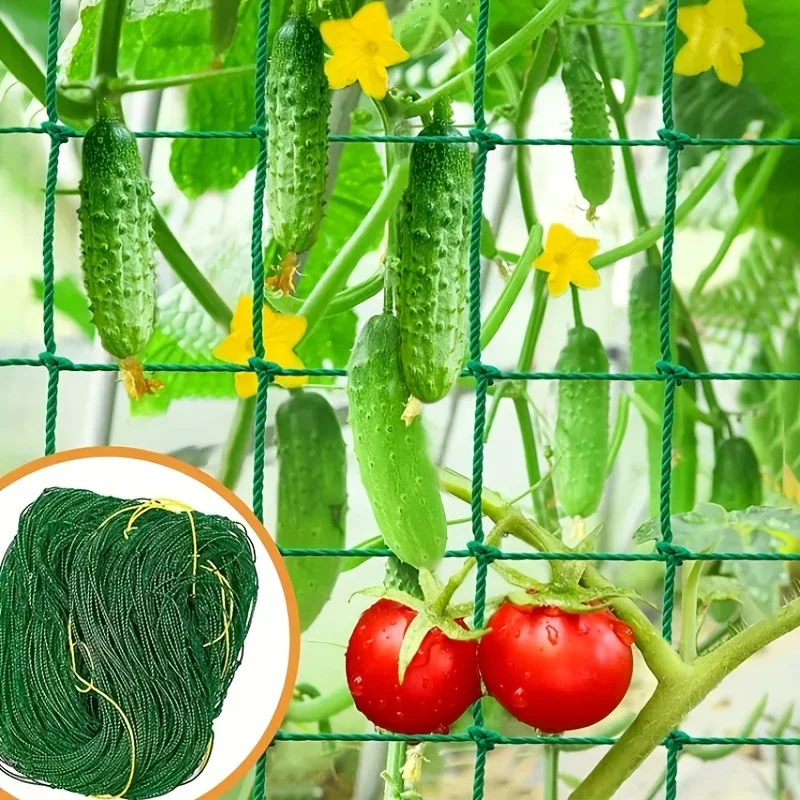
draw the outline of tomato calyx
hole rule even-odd
[[[424,639],[431,630],[438,628],[448,638],[459,641],[473,641],[482,637],[488,631],[484,629],[469,629],[462,620],[472,614],[472,606],[464,604],[454,605],[448,603],[450,593],[428,569],[419,569],[419,583],[423,596],[422,600],[400,589],[383,586],[368,587],[355,593],[375,598],[392,600],[415,611],[416,615],[406,629],[398,659],[398,682],[402,685],[408,667],[420,648]]]

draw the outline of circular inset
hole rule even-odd
[[[266,530],[239,498],[205,474],[175,459],[132,448],[106,447],[68,451],[30,463],[0,479],[0,648],[0,665],[4,686],[0,686],[0,796],[28,800],[87,795],[138,798],[166,796],[180,800],[211,800],[243,778],[267,747],[286,711],[297,671],[299,634],[296,604],[284,563]]]

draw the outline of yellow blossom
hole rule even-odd
[[[375,99],[383,99],[388,91],[388,76],[386,68],[404,62],[409,58],[409,54],[392,36],[390,20],[384,2],[372,2],[361,8],[352,18],[326,21],[321,23],[320,32],[324,41],[333,53],[324,66],[331,89],[341,89],[358,81],[366,94]]]
[[[657,0],[654,2],[649,4],[642,8],[638,15],[639,19],[644,20],[653,16],[663,9],[666,5],[667,0]]]
[[[733,86],[739,86],[743,76],[743,65],[742,54],[762,47],[765,42],[757,32],[747,25],[747,14],[742,0],[711,0],[705,5],[680,8],[678,14],[678,27],[688,37],[688,41],[677,54],[674,67],[676,74],[692,76],[705,72],[713,67],[720,81]]]
[[[571,283],[580,288],[587,289],[596,288],[600,283],[599,275],[591,265],[590,260],[596,253],[599,247],[599,241],[593,238],[579,237],[564,225],[557,223],[550,227],[544,251],[534,262],[534,267],[549,274],[547,283],[550,296],[557,296],[563,294]]]
[[[265,306],[262,312],[263,338],[265,351],[265,359],[291,369],[302,369],[304,365],[293,351],[306,332],[307,323],[304,317],[276,313]],[[215,358],[235,364],[247,364],[249,359],[255,355],[253,339],[253,297],[244,296],[239,299],[231,324],[231,333],[211,352]],[[243,399],[256,395],[258,383],[257,374],[250,372],[235,373],[235,384],[237,395]],[[286,388],[297,388],[308,384],[308,376],[276,376],[275,382]]]

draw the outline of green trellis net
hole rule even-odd
[[[507,556],[483,543],[481,500],[483,481],[483,436],[486,419],[487,387],[496,380],[582,380],[663,381],[665,385],[663,417],[660,510],[662,538],[653,554],[607,553],[578,554],[526,553],[523,557],[533,560],[574,559],[617,561],[655,560],[665,562],[662,634],[671,642],[676,568],[687,560],[796,560],[800,555],[767,553],[693,553],[673,544],[670,516],[671,456],[675,390],[682,380],[800,380],[799,373],[692,372],[671,361],[670,306],[677,187],[680,152],[686,146],[800,146],[800,139],[761,139],[693,138],[675,129],[673,113],[673,65],[676,48],[678,0],[667,0],[662,95],[662,127],[653,139],[568,139],[504,138],[487,130],[484,112],[484,89],[487,61],[487,38],[491,0],[480,0],[473,86],[474,119],[468,136],[476,147],[470,252],[470,359],[463,374],[475,377],[474,436],[471,509],[473,539],[467,551],[447,551],[450,557],[476,556],[478,563],[475,596],[475,626],[483,626],[488,563]],[[480,245],[483,195],[488,152],[498,146],[567,146],[577,143],[593,146],[654,146],[668,149],[660,301],[660,357],[652,373],[613,373],[505,372],[481,361],[480,333]],[[265,89],[268,78],[268,28],[271,0],[262,0],[258,24],[254,96],[255,124],[245,131],[138,131],[137,138],[181,138],[256,139],[260,145],[254,191],[251,248],[252,259],[254,356],[246,366],[223,364],[193,365],[164,363],[144,365],[149,372],[256,372],[258,379],[254,425],[255,441],[252,509],[262,519],[268,386],[278,375],[344,376],[345,370],[318,369],[288,370],[265,360],[261,310],[264,290],[264,263],[262,233],[267,160]],[[62,144],[83,134],[58,122],[56,85],[60,0],[51,0],[49,12],[45,96],[47,120],[39,126],[0,128],[0,134],[45,134],[51,141],[46,175],[42,252],[44,285],[43,308],[44,351],[34,359],[14,358],[0,360],[0,366],[44,367],[48,373],[45,425],[45,454],[55,453],[59,376],[62,371],[114,371],[118,365],[74,362],[58,355],[54,332],[54,224],[59,151]],[[472,708],[473,723],[464,734],[408,736],[382,733],[349,734],[277,732],[276,741],[391,741],[474,742],[476,749],[472,800],[483,800],[486,754],[497,745],[589,744],[613,745],[615,738],[554,736],[504,737],[485,726],[480,701]],[[695,737],[675,729],[661,743],[666,749],[666,799],[676,800],[678,755],[684,745],[750,744],[800,745],[800,738]],[[388,551],[348,550],[318,552],[283,549],[284,556],[386,555]],[[267,788],[266,754],[258,760],[253,791],[254,800],[265,800]],[[346,142],[414,141],[412,136],[361,136],[331,136],[331,140]],[[558,18],[551,4],[539,13],[544,28]]]

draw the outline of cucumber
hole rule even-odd
[[[138,380],[144,381],[137,358],[149,342],[154,329],[156,309],[156,268],[153,226],[154,210],[151,184],[144,172],[135,137],[107,104],[103,104],[97,121],[86,133],[83,140],[82,175],[79,185],[80,204],[79,214],[83,280],[93,320],[104,349],[122,362],[123,371],[127,370]],[[150,390],[146,382],[135,387],[136,393]]]
[[[720,505],[728,511],[741,510],[761,504],[763,498],[762,481],[759,464],[752,447],[746,439],[739,437],[734,437],[722,441],[716,451],[712,483],[711,502]]]
[[[307,16],[292,16],[280,27],[274,39],[267,90],[268,158],[267,204],[272,235],[287,253],[301,253],[311,248],[316,241],[323,214],[323,201],[327,177],[328,151],[328,120],[330,105],[327,79],[324,72],[324,44],[316,26]]]
[[[688,408],[689,401],[696,401],[697,395],[696,381],[687,381],[676,388],[675,401],[675,414],[672,439],[673,447],[673,464],[671,477],[670,506],[672,514],[688,512],[694,508],[696,497],[697,465],[698,467],[696,424]],[[687,346],[683,343],[679,343],[676,349],[679,364],[692,371],[696,370],[696,364]]]
[[[398,322],[392,315],[384,314],[371,318],[359,334],[349,362],[347,390],[350,408],[350,422],[360,474],[379,529],[387,545],[399,559],[415,567],[432,568],[444,554],[447,535],[446,519],[438,485],[436,470],[428,456],[422,421],[417,420],[407,427],[401,419],[409,392],[403,382],[399,360],[400,330]]]
[[[387,560],[384,579],[384,586],[389,589],[394,589],[405,592],[420,600],[425,599],[419,583],[419,571],[415,568],[401,561],[394,556],[390,556]]]
[[[321,394],[298,391],[279,407],[276,416],[279,474],[278,478],[277,543],[286,548],[340,549],[344,547],[347,498],[346,447],[335,411]],[[342,558],[337,556],[319,557],[286,557],[286,566],[295,590],[302,632],[308,629],[329,599],[341,570]]]
[[[573,139],[609,139],[611,134],[604,87],[588,62],[581,58],[571,57],[565,63],[562,70],[562,81],[568,97],[572,121],[571,135]],[[572,154],[577,183],[583,197],[590,204],[587,213],[587,219],[592,220],[596,215],[596,209],[609,199],[613,186],[614,169],[612,148],[608,146],[588,145],[573,145]]]
[[[472,166],[467,144],[415,142],[411,149],[409,182],[398,213],[396,257],[389,262],[395,307],[401,333],[400,355],[405,382],[410,393],[422,402],[436,402],[447,394],[459,375],[465,358],[468,320],[468,272],[472,195]],[[460,136],[452,124],[452,111],[447,100],[435,105],[433,121],[422,128],[422,136]]]
[[[559,382],[557,419],[554,438],[556,463],[553,472],[556,497],[566,515],[587,517],[597,509],[603,494],[608,453],[610,382],[595,380],[565,380]],[[609,361],[601,340],[594,330],[584,325],[569,330],[567,343],[561,352],[556,367],[557,372],[608,372]]]
[[[425,55],[453,38],[470,14],[474,5],[471,0],[412,0],[403,12],[392,21],[393,37],[414,57]]]

